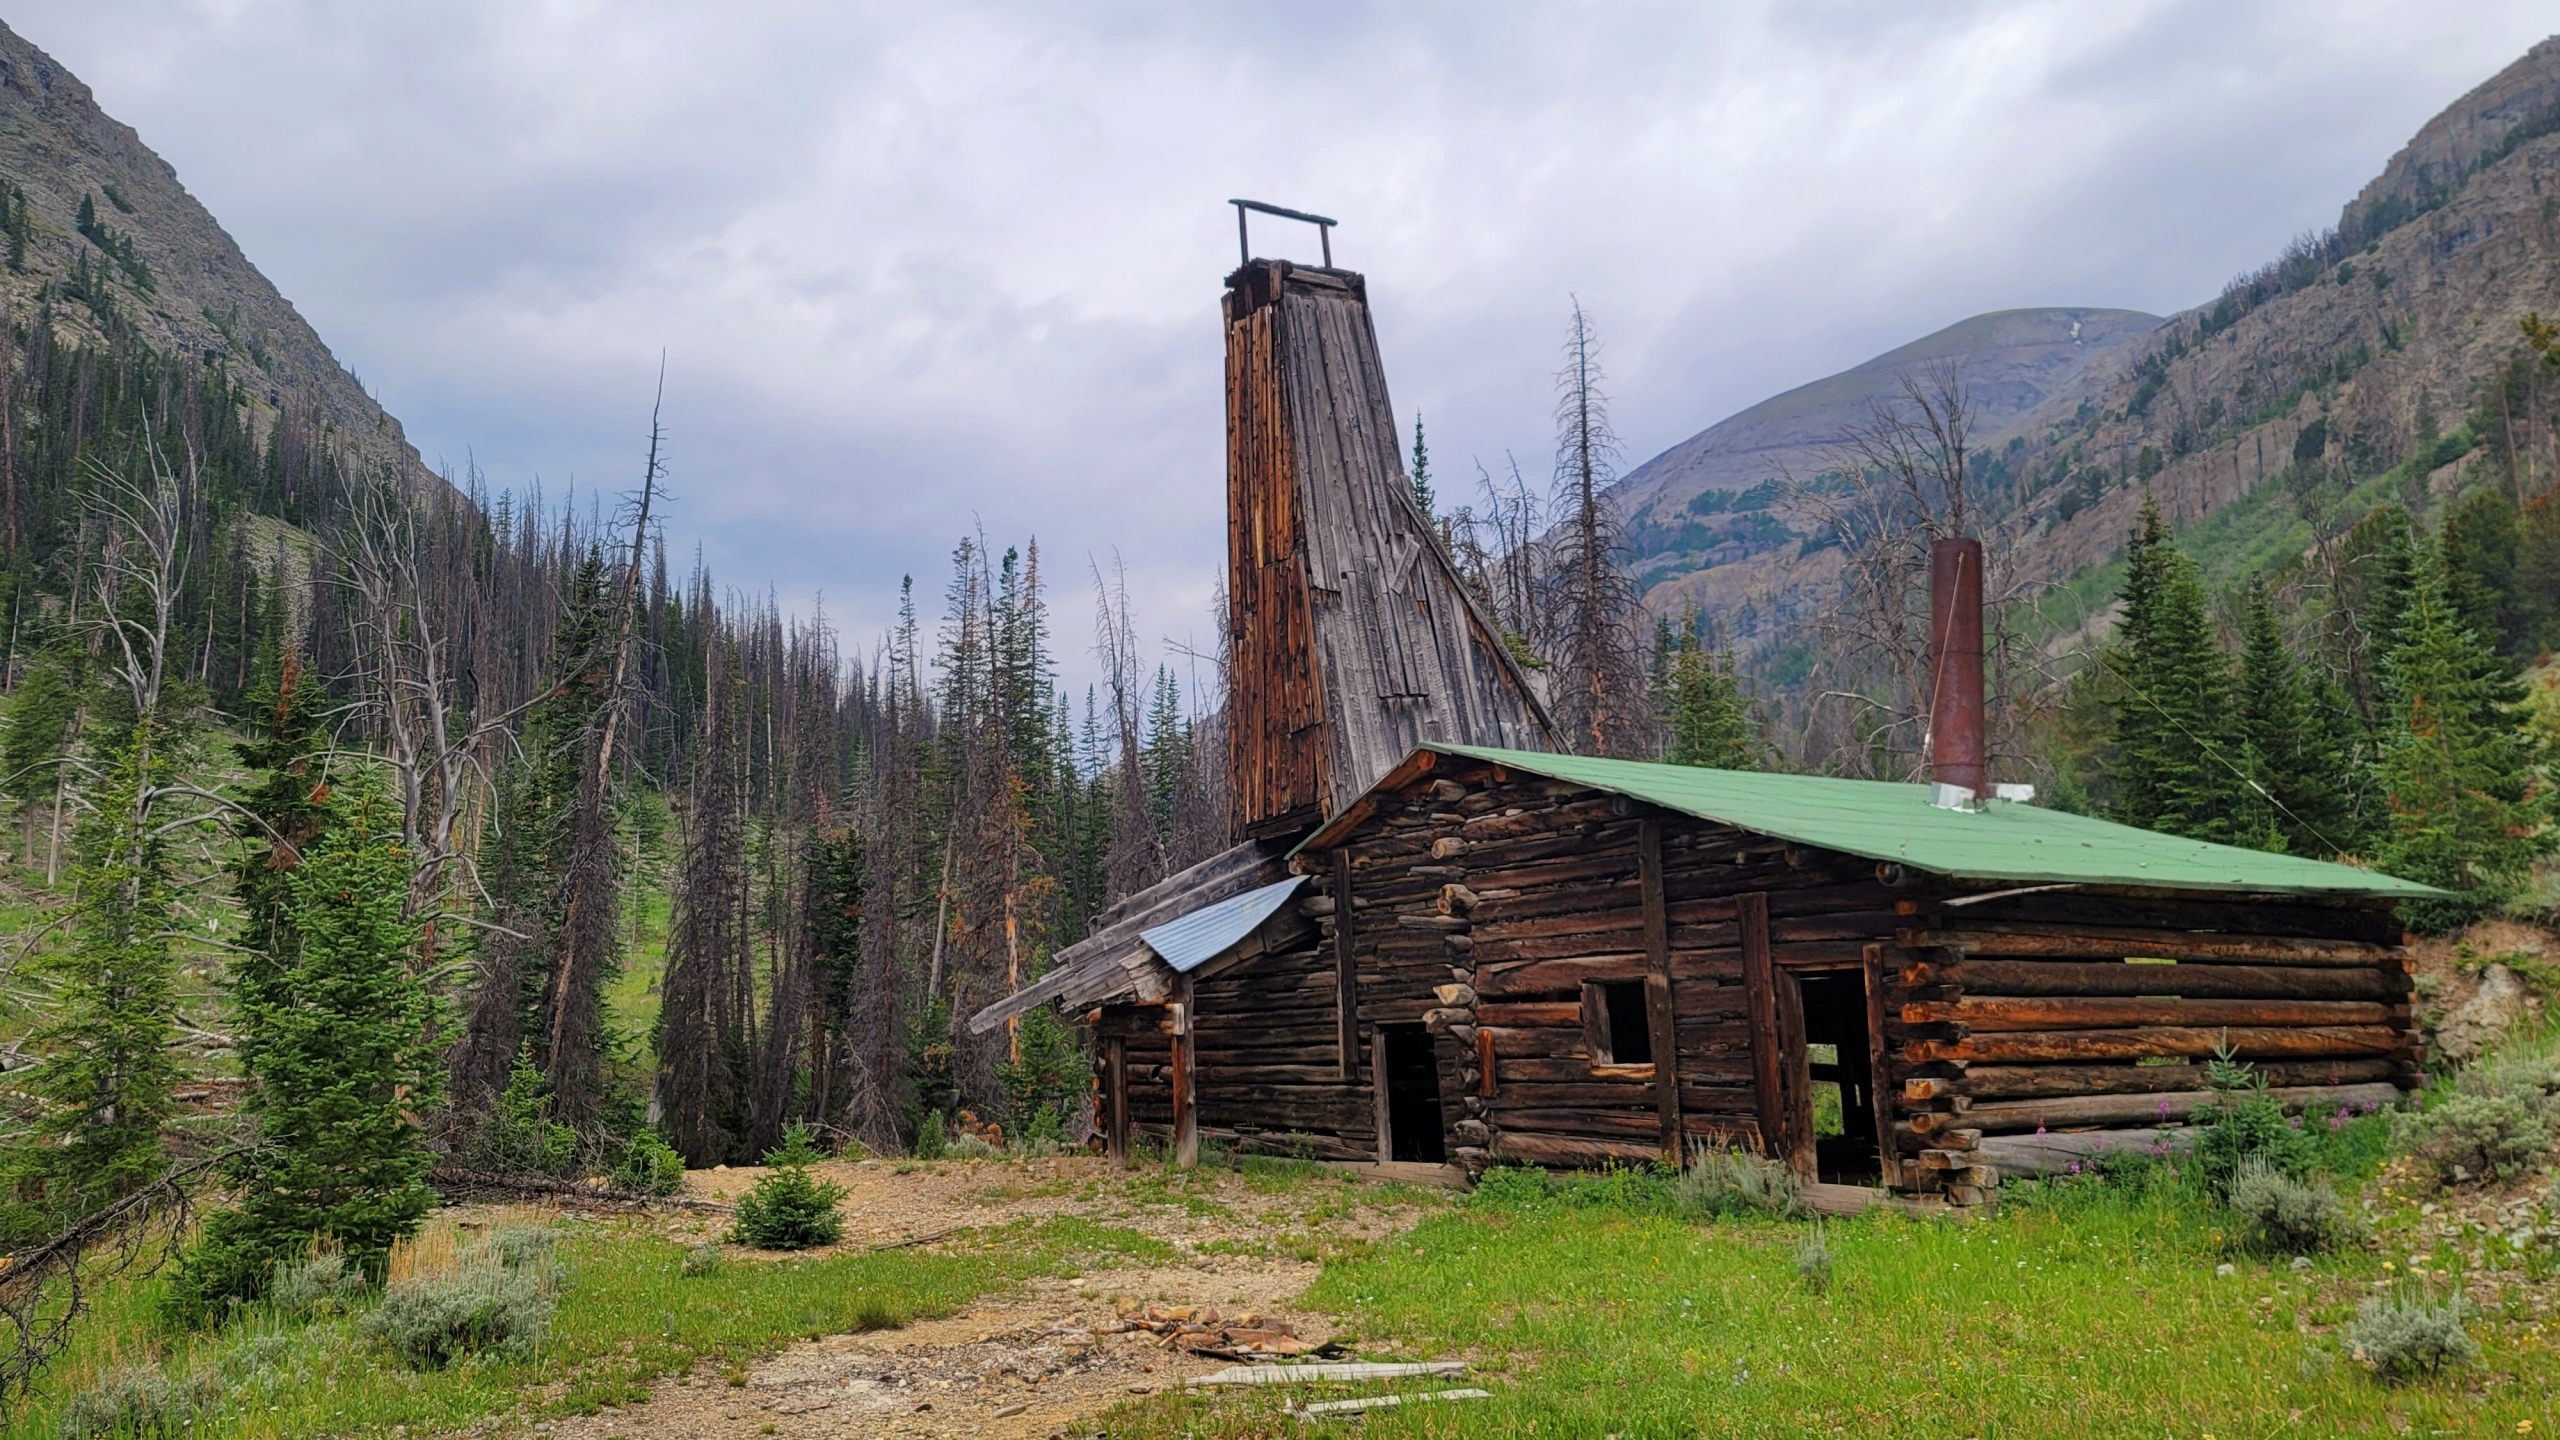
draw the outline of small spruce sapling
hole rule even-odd
[[[764,1157],[769,1169],[738,1202],[734,1241],[767,1250],[800,1250],[831,1244],[841,1236],[843,1221],[835,1206],[850,1192],[843,1186],[811,1177],[806,1166],[825,1157],[808,1125],[795,1123],[786,1129],[783,1143]]]
[[[948,1141],[942,1113],[938,1110],[928,1110],[920,1124],[912,1152],[915,1159],[937,1161],[944,1157],[948,1147]]]
[[[2208,1062],[2206,1078],[2215,1100],[2190,1118],[2196,1134],[2192,1154],[2198,1172],[2216,1196],[2227,1197],[2244,1167],[2254,1160],[2293,1180],[2306,1179],[2317,1156],[2317,1140],[2286,1117],[2283,1105],[2271,1095],[2253,1066],[2236,1060],[2226,1045]]]

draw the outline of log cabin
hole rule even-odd
[[[2003,799],[1949,798],[1937,787],[1427,744],[1302,845],[1296,920],[1272,915],[1230,955],[1198,957],[1174,1027],[1189,1044],[1169,1052],[1162,1099],[1151,1071],[1106,1076],[1138,1122],[1197,1127],[1246,1148],[1561,1166],[1681,1160],[1698,1146],[1740,1145],[1784,1161],[1806,1181],[1880,1187],[1977,1204],[2005,1174],[2043,1173],[2112,1147],[2141,1146],[2209,1100],[2202,1066],[2219,1052],[2252,1062],[2290,1110],[2325,1115],[2394,1099],[2419,1078],[2397,901],[2435,891],[2344,865],[2207,844]],[[1105,1008],[1114,1034],[1162,1019]]]
[[[1251,260],[1227,281],[1233,848],[1120,901],[1036,983],[971,1017],[980,1032],[1049,1002],[1088,1021],[1096,1055],[1098,1120],[1115,1157],[1145,1141],[1190,1164],[1202,1147],[1479,1174],[1486,1166],[1680,1163],[1698,1146],[1740,1146],[1776,1158],[1813,1184],[1882,1188],[1957,1206],[1985,1203],[2004,1174],[2038,1173],[2153,1136],[2208,1101],[2202,1064],[2219,1052],[2250,1061],[2297,1113],[2377,1106],[2416,1082],[2418,1060],[2396,902],[2434,891],[2360,869],[2185,840],[2034,806],[2022,787],[1992,785],[1984,749],[1980,542],[1958,537],[1932,545],[1930,784],[1700,769],[1560,754],[1539,696],[1442,552],[1402,473],[1360,276]]]

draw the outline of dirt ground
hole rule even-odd
[[[549,1422],[523,1433],[550,1440],[709,1440],[713,1437],[981,1437],[1028,1440],[1094,1434],[1093,1418],[1118,1400],[1172,1386],[1234,1362],[1190,1356],[1144,1331],[1110,1333],[1120,1305],[1215,1305],[1229,1318],[1248,1311],[1284,1320],[1310,1342],[1329,1338],[1326,1321],[1294,1304],[1319,1271],[1312,1253],[1329,1241],[1380,1238],[1413,1223],[1420,1207],[1328,1176],[1275,1195],[1234,1174],[1196,1171],[1175,1191],[1127,1181],[1096,1159],[1077,1156],[1018,1162],[866,1162],[813,1167],[848,1188],[844,1250],[919,1243],[965,1228],[1066,1214],[1131,1229],[1164,1242],[1178,1253],[1166,1263],[1116,1267],[1000,1292],[953,1318],[796,1344],[738,1376],[707,1368],[660,1386],[645,1405]],[[759,1171],[741,1168],[695,1173],[689,1187],[702,1199],[728,1200],[745,1191]],[[670,1217],[669,1234],[710,1238],[727,1223],[724,1216]]]

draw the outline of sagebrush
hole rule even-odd
[[[1738,1148],[1712,1148],[1701,1143],[1693,1149],[1690,1161],[1675,1183],[1679,1194],[1693,1212],[1702,1217],[1755,1214],[1789,1217],[1803,1213],[1802,1181],[1786,1166]]]
[[[2243,1164],[2229,1188],[2228,1205],[2241,1225],[2241,1248],[2263,1255],[2303,1255],[2328,1250],[2344,1240],[2349,1228],[2348,1211],[2327,1182],[2299,1180],[2280,1171],[2264,1159],[2254,1157]]]
[[[561,1268],[553,1258],[553,1240],[548,1231],[513,1226],[457,1253],[451,1266],[394,1280],[385,1290],[382,1301],[359,1322],[359,1334],[385,1346],[416,1370],[438,1370],[473,1355],[488,1353],[519,1359],[532,1353],[545,1335],[555,1311]]]
[[[2407,1380],[2470,1367],[2479,1359],[2479,1347],[2468,1333],[2464,1323],[2473,1311],[2468,1301],[2458,1294],[2441,1301],[2418,1297],[2375,1297],[2364,1302],[2342,1334],[2351,1354],[2385,1380]]]

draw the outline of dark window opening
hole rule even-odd
[[[1430,1034],[1419,1025],[1382,1026],[1388,1117],[1388,1158],[1396,1162],[1445,1163],[1439,1068],[1435,1044]]]
[[[1642,981],[1590,982],[1585,989],[1585,1006],[1591,1010],[1586,1028],[1595,1045],[1594,1064],[1634,1066],[1653,1064],[1646,986]]]

